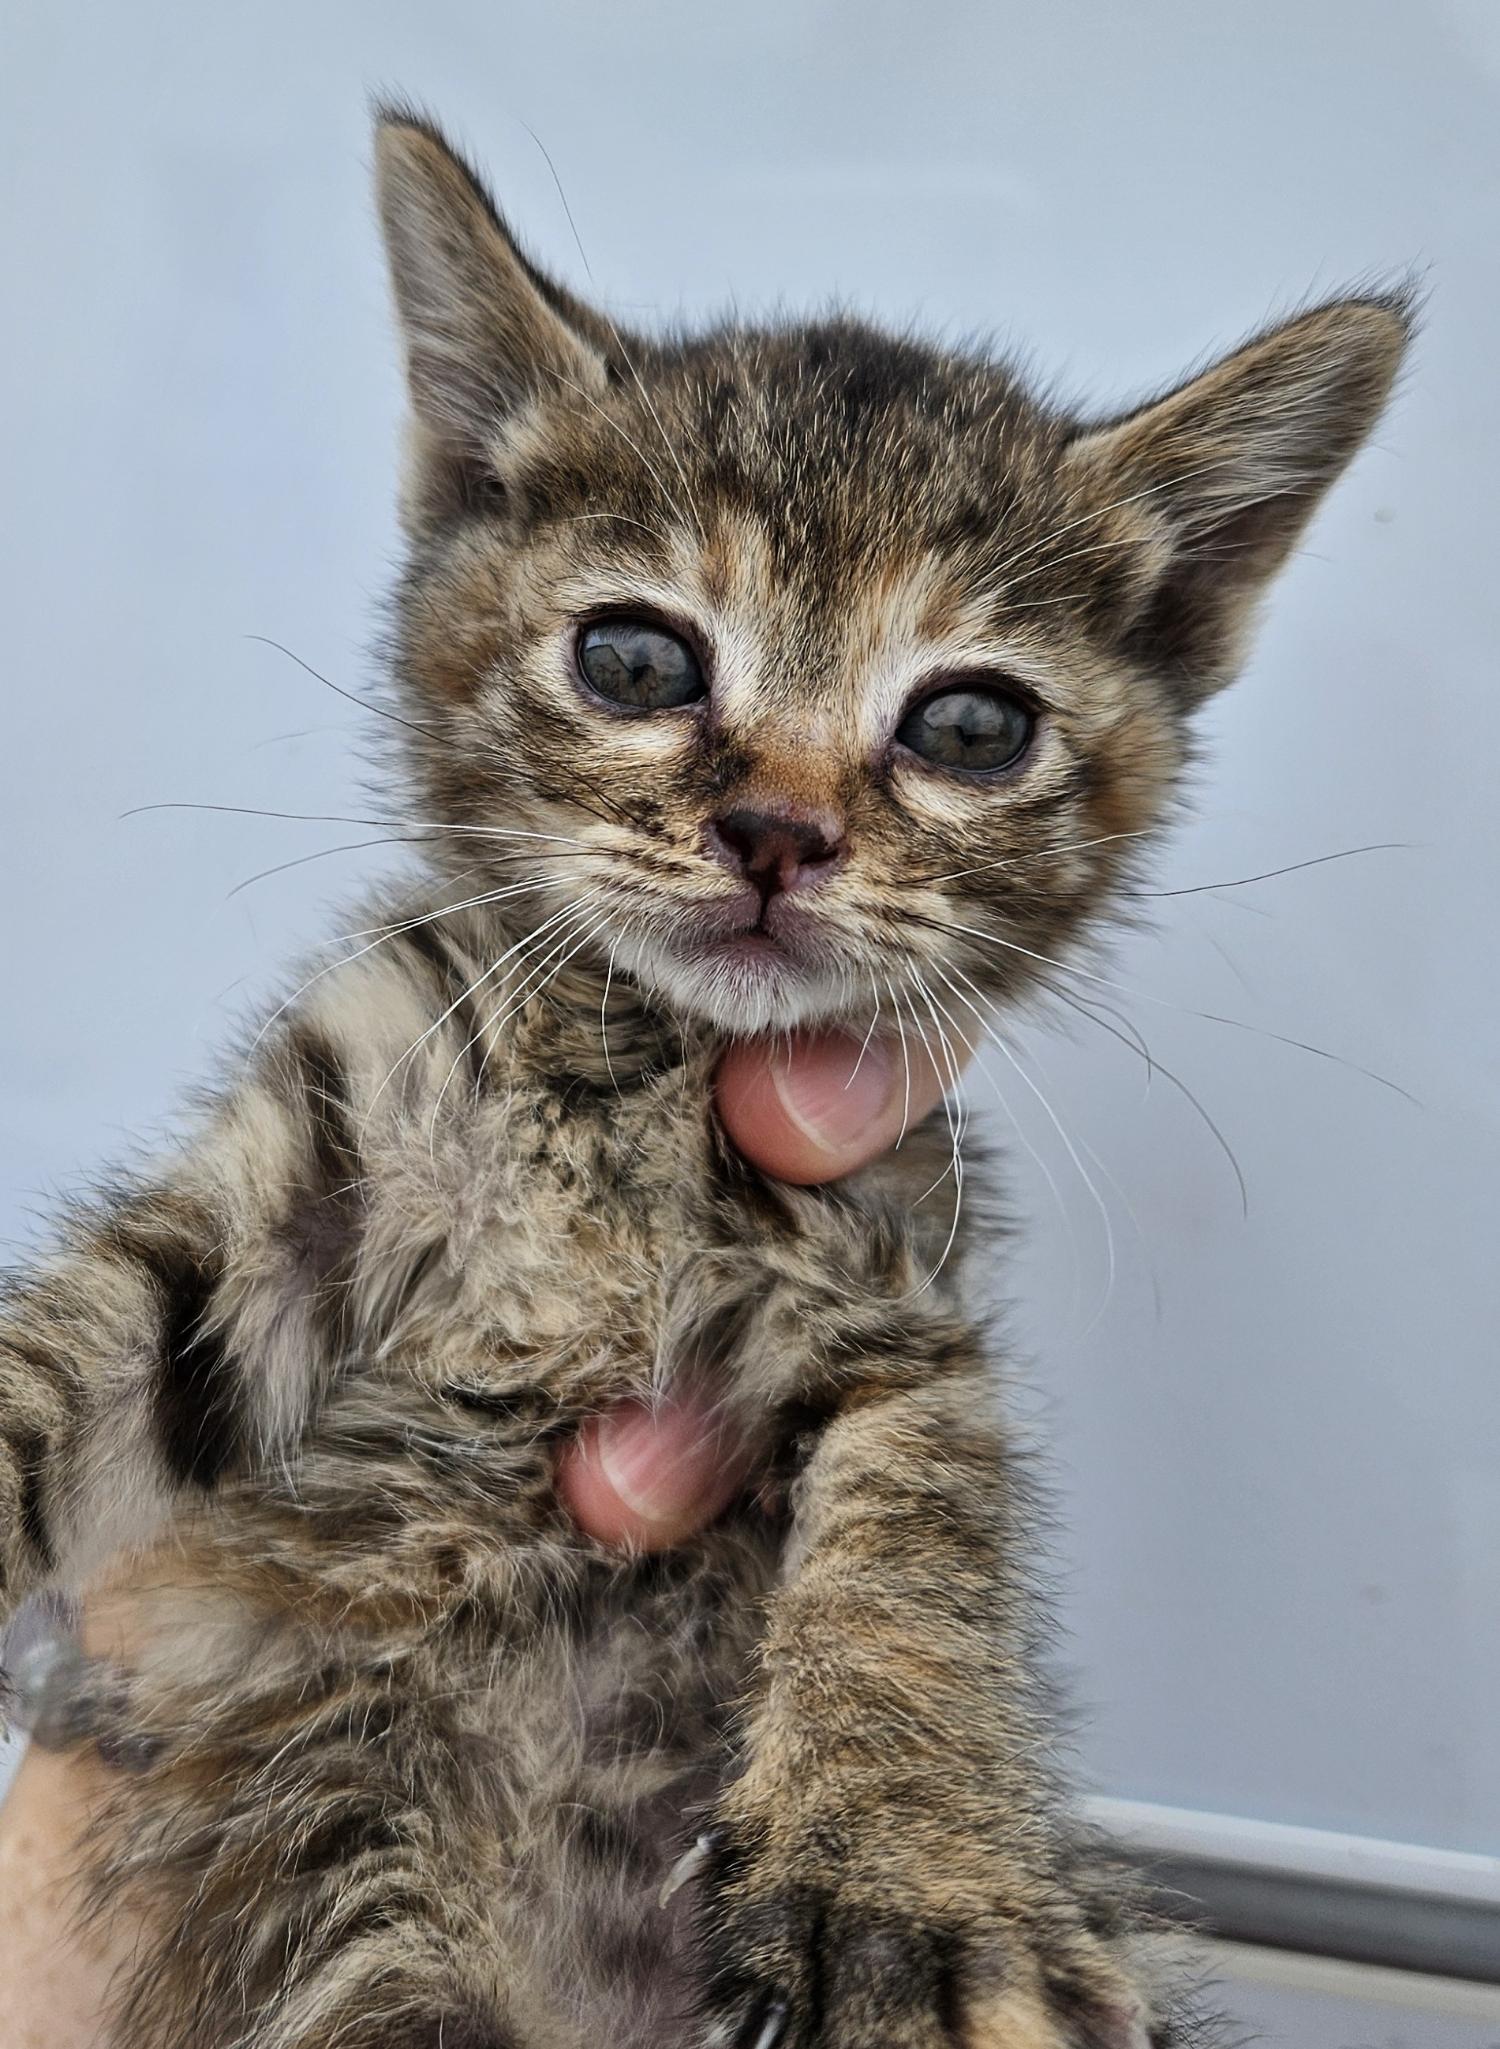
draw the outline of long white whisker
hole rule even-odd
[[[438,918],[506,899],[536,889],[550,886],[554,878],[533,877],[526,880],[475,893],[468,897],[451,902],[434,911],[404,922],[356,929],[341,936],[346,942],[374,935],[391,936],[433,921]]]
[[[948,1071],[951,1096],[945,1091],[943,1099],[948,1121],[952,1151],[951,1165],[954,1182],[954,1205],[947,1238],[935,1267],[914,1293],[919,1295],[936,1282],[946,1264],[956,1240],[961,1218],[964,1175],[961,1147],[966,1125],[966,1112],[958,1097],[960,1072],[957,1061],[939,1018],[931,993],[921,975],[913,966],[907,970],[928,1007]]]
[[[928,1038],[927,1029],[916,1015],[915,1003],[910,1003],[913,1023],[921,1044],[942,1086],[941,1104],[950,1141],[950,1158],[940,1174],[914,1201],[914,1207],[926,1201],[942,1183],[954,1175],[955,1164],[951,1151],[956,1142],[954,1112],[950,1105],[950,1084],[943,1079],[943,1067],[947,1064],[935,1055]],[[908,983],[914,986],[917,979],[915,967],[909,961],[907,972]]]
[[[1067,1231],[1073,1272],[1073,1290],[1075,1306],[1081,1309],[1081,1292],[1083,1281],[1083,1262],[1075,1223],[1050,1164],[1029,1136],[1001,1087],[997,1076],[976,1048],[972,1061],[988,1084],[1017,1139],[1043,1177],[1059,1215]],[[965,1005],[974,1018],[985,1042],[994,1036],[995,1022],[992,1013],[976,1004],[958,985],[946,969],[934,963],[935,971],[956,999]],[[972,982],[968,985],[982,998],[983,994]]]
[[[451,905],[378,931],[377,936],[351,954],[344,955],[318,969],[272,1011],[251,1041],[250,1052],[255,1052],[273,1026],[316,982],[362,958],[390,940],[459,909],[472,907],[478,903],[499,900],[550,886],[546,880],[535,880],[507,886],[488,897],[465,900],[461,905]],[[326,944],[337,945],[356,935],[342,935]]]
[[[564,935],[560,942],[534,967],[527,986],[506,999],[509,1006],[498,1019],[493,1015],[486,1023],[487,1031],[498,1032],[530,1001],[548,987],[561,971],[597,934],[608,926],[611,917],[607,913],[599,918],[578,938],[576,922]],[[576,940],[539,983],[536,979],[561,949]]]
[[[458,1067],[475,1046],[489,1038],[489,1020],[481,1020],[474,1031],[456,1053],[439,1089],[429,1121],[429,1154],[435,1158],[436,1128],[443,1103]],[[533,947],[542,943],[549,933],[556,935],[559,919],[548,919],[533,929],[513,951],[516,957],[501,982],[508,984],[513,976],[521,971]],[[586,905],[598,897],[595,891],[591,897],[577,899],[567,908],[572,914],[561,923],[565,943],[578,921],[587,916]],[[481,1053],[475,1085],[475,1098],[488,1063],[488,1050]],[[476,992],[481,982],[477,982],[465,993],[466,997]]]
[[[977,938],[1064,972],[1168,1010],[1250,1034],[1263,1037],[1349,1069],[1386,1088],[1419,1108],[1419,1100],[1401,1085],[1354,1060],[1298,1038],[1217,1013],[1209,1013],[1133,988],[1116,979],[1042,953],[983,929],[955,923],[943,923],[940,929]]]
[[[600,1008],[600,1025],[603,1056],[608,1077],[618,1096],[622,1094],[613,1067],[607,1032],[607,1010],[620,938],[616,937],[610,947]]]
[[[1039,1103],[1056,1131],[1100,1215],[1105,1235],[1107,1262],[1106,1288],[1100,1306],[1088,1328],[1091,1332],[1113,1296],[1117,1268],[1116,1249],[1112,1220],[1107,1204],[1085,1166],[1077,1148],[1045,1093],[1025,1070],[998,1031],[993,1031],[992,1041]]]
[[[510,947],[476,977],[413,1042],[391,1067],[371,1097],[361,1124],[361,1142],[374,1111],[386,1089],[399,1071],[463,1004],[473,996],[481,985],[497,972],[502,965],[541,931],[554,924],[584,899],[580,899],[554,913],[530,934]]]
[[[858,1052],[856,1061],[844,1086],[846,1090],[853,1085],[871,1043],[879,1022],[880,1008],[878,990],[870,1022]]]
[[[899,1150],[909,1127],[911,1101],[911,1075],[910,1056],[905,1034],[905,1029],[895,988],[888,978],[884,978],[887,991],[890,995],[897,1028],[902,1057],[903,1079],[903,1107],[901,1124],[894,1150]]]

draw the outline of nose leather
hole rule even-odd
[[[817,885],[837,866],[846,848],[841,827],[830,815],[794,809],[735,808],[711,820],[710,837],[717,857],[759,889],[764,899]]]

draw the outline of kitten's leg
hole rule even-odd
[[[253,1620],[221,1624],[213,1685],[176,1684],[169,1675],[182,1662],[145,1627],[135,1670],[124,1675],[130,1768],[110,1773],[106,1801],[84,1846],[78,1902],[91,1923],[123,1913],[140,1932],[110,2020],[112,2049],[358,2049],[520,2049],[502,2021],[507,2002],[494,1902],[502,1882],[492,1753],[478,1754],[452,1720],[453,1699],[472,1695],[474,1675],[409,1637],[404,1654],[392,1638],[361,1663],[347,1662],[280,1614]]]
[[[178,1502],[207,1499],[227,1476],[279,1459],[295,1441],[336,1359],[374,1341],[427,1249],[415,1234],[364,1263],[368,1145],[388,1144],[406,1108],[399,1085],[380,1093],[377,1084],[435,1013],[439,992],[433,971],[406,938],[322,990],[316,1010],[288,1016],[186,1145],[164,1158],[157,1171],[72,1214],[56,1254],[0,1286],[0,1623],[27,1593],[50,1583],[73,1587],[123,1545],[143,1542]],[[431,1063],[451,1059],[450,1030],[431,1045]]]
[[[847,1392],[820,1436],[799,1484],[791,1543],[796,1568],[772,1604],[759,1693],[747,1718],[744,1773],[729,1786],[708,1841],[701,1924],[710,2003],[706,2039],[716,2049],[1065,2049],[1138,2049],[1167,2038],[1100,1925],[1048,1797],[1039,1709],[1031,1681],[1023,1560],[1015,1555],[1009,1457],[975,1345],[960,1328],[932,1332],[936,1366],[887,1359],[884,1382]]]

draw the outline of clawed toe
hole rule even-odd
[[[670,1870],[658,1894],[658,1906],[665,1908],[677,1892],[703,1870],[719,1846],[724,1832],[719,1829],[712,1829],[699,1834],[692,1845],[679,1857]]]
[[[777,2049],[786,2035],[790,2011],[789,2001],[778,1992],[767,1992],[753,2002],[733,2040],[733,2049]]]

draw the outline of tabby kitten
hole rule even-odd
[[[1139,2049],[1182,2039],[1183,2016],[1153,1980],[1133,1904],[1054,1788],[1026,1583],[1027,1493],[962,1287],[941,1116],[878,1167],[829,1188],[775,1186],[725,1145],[710,1085],[726,1036],[817,1023],[949,1044],[1028,991],[1098,923],[1174,794],[1194,709],[1235,671],[1257,596],[1382,410],[1410,325],[1402,296],[1360,296],[1308,310],[1137,411],[1084,421],[1031,397],[1003,365],[836,320],[629,340],[522,256],[477,177],[424,118],[392,108],[378,127],[379,195],[410,379],[405,568],[393,616],[406,830],[421,841],[426,879],[376,906],[361,946],[277,1011],[189,1144],[68,1221],[58,1253],[11,1284],[0,1320],[0,1593],[73,1586],[120,1546],[162,1537],[129,1665],[95,1691],[117,1792],[86,1852],[89,1912],[138,1911],[152,1934],[118,2000],[117,2045],[257,2049],[728,2049]],[[763,1452],[754,1483],[713,1529],[660,1559],[607,1555],[566,1521],[551,1485],[555,1447],[591,1411],[705,1375]]]

